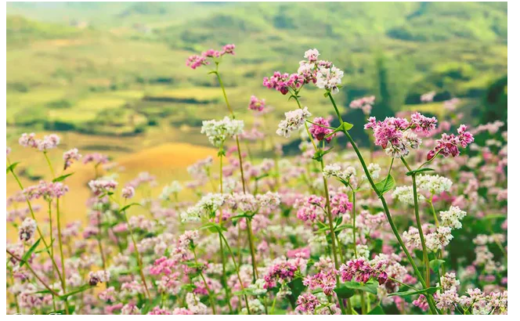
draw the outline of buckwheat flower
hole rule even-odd
[[[261,100],[254,96],[251,96],[249,107],[250,110],[255,110],[260,112],[264,110],[265,106],[265,99],[263,99]]]
[[[182,222],[197,222],[201,220],[203,214],[201,208],[200,208],[196,206],[195,206],[187,208],[184,212],[181,213],[181,218]]]
[[[313,115],[309,112],[307,107],[302,108],[304,109],[299,109],[291,111],[285,113],[285,120],[281,121],[278,126],[276,133],[281,136],[290,137],[291,133],[302,128],[307,118]]]
[[[353,207],[353,205],[348,199],[348,195],[343,193],[337,193],[333,196],[332,196],[330,200],[331,212],[332,215],[336,216],[347,213],[347,211],[351,211]]]
[[[418,149],[422,142],[422,141],[414,132],[410,131],[405,131],[403,134],[402,138],[403,138],[405,145],[413,149]]]
[[[190,292],[186,294],[186,300],[185,300],[189,310],[194,314],[207,314],[207,306],[200,302],[200,301],[199,297]]]
[[[74,148],[68,151],[63,154],[64,164],[64,170],[65,170],[70,167],[73,163],[74,160],[78,160],[82,157],[81,153],[80,155],[77,148]]]
[[[23,133],[19,140],[19,144],[24,147],[38,148],[38,142],[35,138],[35,134],[33,133],[29,134],[25,133]]]
[[[328,178],[335,177],[340,177],[341,175],[342,170],[340,165],[336,163],[334,164],[326,165],[323,170],[323,173],[324,177]]]
[[[397,198],[400,202],[407,204],[414,205],[414,201],[413,190],[412,186],[400,186],[395,189],[392,195],[393,198]],[[425,200],[424,196],[420,194],[418,194],[418,202],[421,202]]]
[[[29,241],[35,233],[37,225],[36,226],[36,221],[30,218],[25,218],[19,230],[19,239],[22,241]]]
[[[447,273],[443,276],[441,276],[440,281],[440,285],[443,291],[457,290],[457,287],[460,285],[460,281],[456,279],[456,277],[455,273]]]
[[[436,94],[436,92],[434,91],[432,91],[421,95],[420,99],[422,103],[423,102],[432,102]]]
[[[215,193],[216,194],[210,193],[201,198],[201,199],[197,204],[196,206],[202,209],[203,212],[206,212],[202,215],[211,215],[213,214],[223,206],[225,200],[224,195]]]
[[[325,200],[322,196],[311,195],[305,199],[297,202],[296,207],[298,207],[297,214],[297,218],[305,222],[316,222],[323,214],[324,209],[325,205]]]
[[[93,272],[89,272],[89,283],[91,286],[95,286],[99,283],[103,283],[107,282],[110,278],[110,272],[108,271],[104,271],[100,270],[100,271]]]
[[[277,283],[284,284],[291,281],[294,277],[295,273],[298,269],[298,267],[290,261],[288,261],[285,259],[278,259],[272,262],[274,263],[268,267],[266,273],[264,277],[264,281],[266,282],[264,288],[269,289],[275,287]]]
[[[474,137],[468,130],[466,125],[462,125],[457,129],[458,135],[456,136],[453,134],[448,135],[444,133],[441,137],[441,139],[437,140],[434,149],[430,150],[427,156],[427,160],[431,160],[437,153],[445,157],[450,157],[448,156],[457,157],[460,153],[459,146],[464,148],[474,141]]]
[[[112,180],[98,179],[100,180],[91,180],[88,184],[94,194],[94,195],[98,196],[101,195],[105,193],[112,193],[115,189],[116,188],[118,183],[116,181]]]
[[[326,142],[330,142],[335,135],[330,136],[328,137],[324,137],[334,132],[333,131],[332,129],[325,127],[330,127],[330,125],[329,121],[321,117],[317,117],[313,119],[313,124],[310,126],[309,131],[314,138],[319,141],[326,140]]]
[[[454,307],[459,301],[459,297],[456,291],[454,290],[451,290],[441,293],[434,297],[436,302],[436,307],[439,309],[450,309]]]
[[[267,294],[267,289],[265,287],[265,280],[261,278],[258,278],[255,283],[250,284],[248,288],[251,290],[252,294],[257,296],[264,295],[266,292]]]
[[[122,189],[122,197],[126,199],[129,199],[134,197],[135,193],[135,189],[131,186],[127,186]]]
[[[420,188],[433,194],[434,195],[439,195],[444,192],[448,192],[452,186],[452,182],[450,179],[437,175],[419,175],[417,178],[417,184]]]
[[[185,308],[176,308],[172,311],[172,315],[192,315],[195,314],[191,311]]]
[[[263,208],[271,208],[276,207],[280,204],[281,200],[280,196],[277,192],[273,193],[269,191],[267,193],[263,194],[257,194],[256,197],[259,206]]]
[[[319,55],[320,55],[319,51],[315,48],[316,49],[311,49],[307,50],[304,54],[304,59],[305,57],[308,61],[308,62],[312,63],[317,61]]]
[[[249,302],[249,311],[254,315],[264,314],[265,312],[265,308],[261,301],[257,299],[256,299]],[[247,314],[248,311],[247,308],[243,308],[242,311],[243,314]]]
[[[459,209],[461,208],[452,205],[448,211],[441,211],[440,214],[441,224],[442,226],[446,226],[455,229],[459,229],[463,226],[462,225],[460,221],[465,217],[467,213],[461,210]]]
[[[400,141],[394,144],[390,144],[385,150],[385,151],[387,155],[392,157],[393,158],[399,158],[407,156],[409,153],[409,151],[405,143],[404,143]]]
[[[302,293],[298,298],[296,302],[297,306],[295,310],[302,313],[307,314],[313,315],[316,309],[320,304],[320,302],[318,298],[314,295],[310,293]]]
[[[234,53],[235,48],[235,44],[227,44],[223,46],[222,49],[221,55],[228,54],[235,55],[235,51]]]
[[[148,315],[170,315],[173,314],[169,311],[165,309],[160,308],[159,306],[155,306],[149,313],[148,311]]]
[[[60,139],[56,134],[52,134],[48,136],[45,136],[42,140],[38,141],[38,148],[40,151],[44,151],[55,148],[59,145]]]
[[[434,117],[429,118],[417,112],[416,112],[411,115],[411,119],[410,126],[413,131],[419,134],[427,135],[431,133],[435,128],[437,123],[437,119]]]
[[[83,163],[86,164],[90,163],[91,162],[96,164],[94,165],[104,164],[108,163],[108,156],[98,153],[93,153],[91,154],[87,154],[83,159]]]
[[[217,121],[216,120],[204,121],[203,122],[201,133],[206,134],[210,142],[213,146],[220,147],[222,146],[226,139],[242,133],[243,131],[244,125],[243,121],[239,120],[232,120],[228,118],[230,117],[225,117],[223,120]]]
[[[426,244],[427,248],[433,251],[437,251],[448,245],[453,238],[450,227],[440,226],[436,232],[425,235],[426,240]]]
[[[339,272],[340,273],[342,282],[354,280],[357,282],[361,282],[366,283],[372,277],[376,275],[376,272],[371,266],[367,260],[363,258],[351,260],[341,266]]]
[[[204,65],[208,65],[209,63],[206,58],[205,56],[195,55],[191,55],[193,56],[189,56],[186,61],[186,66],[191,67],[189,68],[196,69]]]
[[[177,181],[173,181],[170,185],[164,187],[161,194],[160,193],[160,198],[164,200],[168,200],[172,194],[177,194],[181,192],[183,188],[181,184]]]
[[[365,115],[370,115],[371,111],[375,101],[375,96],[367,96],[369,97],[365,97],[352,101],[349,106],[354,109],[361,109]]]
[[[134,304],[133,303],[129,303],[129,304],[124,305],[121,310],[121,314],[124,315],[139,315],[141,314],[141,310]]]
[[[341,70],[334,66],[330,68],[322,67],[318,68],[316,85],[318,88],[325,89],[333,94],[339,93],[339,87],[337,87],[341,85],[341,80],[344,74]]]
[[[312,291],[313,290],[321,288],[326,295],[330,296],[334,293],[334,289],[336,286],[336,270],[332,270],[328,271],[321,271],[313,276],[309,275],[303,279],[303,284],[306,286]]]
[[[9,156],[11,152],[11,148],[10,147],[6,147],[6,156]]]
[[[296,90],[302,86],[305,82],[305,78],[301,75],[297,74],[293,74],[289,75],[288,73],[281,74],[280,72],[274,72],[273,76],[269,77],[265,77],[263,83],[264,86],[270,89],[274,89],[280,92],[284,95],[288,93],[290,89]]]
[[[367,168],[371,177],[374,179],[378,179],[380,176],[381,168],[379,164],[371,163],[370,163]]]

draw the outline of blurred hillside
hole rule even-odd
[[[89,135],[118,135],[122,137],[147,134],[147,141],[156,141],[158,137],[171,142],[186,141],[193,144],[206,145],[205,139],[190,134],[197,132],[202,120],[223,116],[221,95],[217,83],[203,71],[193,71],[184,65],[187,56],[211,47],[217,48],[226,43],[236,43],[238,55],[225,61],[222,72],[233,106],[246,120],[252,121],[246,106],[251,94],[267,99],[279,114],[295,106],[277,93],[262,88],[262,78],[276,70],[294,72],[306,49],[319,48],[323,58],[332,61],[345,72],[345,87],[337,99],[345,106],[353,99],[369,94],[377,96],[376,113],[402,110],[403,106],[419,104],[421,93],[436,91],[438,102],[457,96],[469,107],[480,105],[491,85],[507,74],[507,3],[157,3],[7,3],[7,110],[8,140],[22,131],[69,131]],[[323,106],[323,115],[331,112],[328,103],[320,93],[304,95],[305,104],[315,107]],[[426,110],[441,113],[442,104],[433,104]],[[175,133],[165,137],[165,131]]]

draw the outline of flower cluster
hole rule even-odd
[[[249,105],[249,109],[252,110],[258,111],[260,112],[264,110],[265,106],[265,99],[259,99],[255,96],[251,96]]]
[[[300,88],[304,83],[304,77],[297,74],[292,74],[290,75],[287,73],[274,72],[273,76],[269,77],[265,77],[263,83],[264,86],[270,89],[274,89],[280,92],[284,95],[288,93],[289,89],[296,90]]]
[[[219,121],[214,120],[204,121],[203,122],[201,133],[206,134],[209,140],[212,145],[220,148],[227,139],[235,136],[242,133],[244,128],[244,123],[240,120],[232,120],[227,117]]]
[[[334,131],[330,128],[330,124],[328,120],[321,117],[318,117],[313,120],[311,127],[310,126],[309,131],[314,138],[319,141],[326,140],[326,142],[330,142],[333,138],[334,135],[330,135]]]
[[[312,114],[309,112],[307,107],[302,108],[304,109],[299,109],[291,111],[285,113],[285,120],[281,121],[278,126],[276,133],[281,136],[286,137],[290,137],[292,132],[300,129],[304,124],[307,118],[309,118]]]
[[[42,139],[36,139],[34,133],[29,134],[23,133],[19,140],[19,144],[24,147],[28,147],[35,148],[39,149],[41,151],[45,151],[56,148],[60,142],[60,138],[57,134],[53,134],[46,136]]]
[[[441,139],[437,140],[434,149],[430,150],[427,156],[427,159],[430,160],[434,158],[438,154],[447,157],[451,156],[454,157],[460,155],[459,147],[465,148],[474,141],[474,137],[468,130],[467,125],[461,125],[457,131],[458,135],[450,134],[443,134]]]
[[[235,55],[235,44],[228,44],[223,46],[221,51],[216,50],[212,49],[208,49],[207,51],[201,53],[201,55],[192,55],[187,59],[186,64],[189,68],[196,69],[204,65],[208,65],[210,63],[207,58],[219,58],[227,54]]]

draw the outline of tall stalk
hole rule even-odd
[[[247,228],[248,238],[250,250],[251,259],[253,267],[253,279],[255,282],[258,276],[258,272],[255,255],[254,245],[252,231],[251,227],[250,222],[246,221],[247,223]],[[236,118],[232,108],[230,104],[226,93],[224,84],[220,75],[218,71],[219,62],[216,62],[216,70],[212,72],[217,76],[228,110],[232,118],[234,119]],[[242,185],[242,190],[245,195],[246,191],[246,187],[243,168],[243,162],[240,143],[237,134],[236,139],[236,143],[239,160],[240,169]]]
[[[372,188],[377,195],[381,202],[384,210],[385,215],[398,242],[401,248],[404,252],[423,288],[427,288],[426,283],[416,264],[405,245],[395,224],[389,210],[388,206],[384,197],[378,190],[368,169],[363,157],[360,152],[355,142],[348,132],[344,127],[344,122],[333,98],[329,92],[328,95],[332,103],[336,113],[339,119],[342,130],[353,147],[366,175],[369,182]],[[436,314],[435,304],[430,294],[427,293],[426,296],[431,313]]]

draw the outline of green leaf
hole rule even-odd
[[[388,294],[388,296],[398,296],[405,297],[413,295],[422,294],[427,294],[425,293],[432,294],[434,293],[440,288],[436,287],[430,287],[430,288],[419,290],[415,290],[413,289],[408,291],[391,293],[392,294]]]
[[[213,233],[220,233],[226,229],[222,227],[218,224],[212,222],[208,222],[199,228],[199,230],[206,230],[206,229]]]
[[[347,131],[353,128],[354,125],[350,123],[346,122],[343,122],[343,128],[346,132]]]
[[[11,172],[10,171],[14,172],[14,170],[19,163],[20,162],[16,162],[14,163],[13,163],[7,167],[6,172],[7,173]]]
[[[440,268],[445,262],[446,261],[442,260],[437,259],[435,260],[430,261],[430,266],[434,271],[438,272]]]
[[[313,159],[317,161],[321,161],[324,155],[325,155],[330,152],[333,148],[332,147],[327,150],[320,150],[316,151],[313,157]]]
[[[407,172],[406,174],[407,176],[411,176],[413,174],[417,174],[429,171],[435,171],[434,169],[430,168],[423,168],[419,169]]]
[[[380,182],[376,183],[375,185],[377,189],[380,196],[389,191],[395,188],[396,184],[395,180],[392,175],[388,175],[385,179]]]
[[[129,208],[133,206],[139,206],[142,204],[136,203],[133,203],[129,204],[123,207],[119,210],[119,212],[123,212],[127,210]]]
[[[345,229],[349,229],[353,228],[353,226],[348,224],[343,224],[338,226],[333,230],[336,232],[337,232],[341,231]]]
[[[89,284],[86,284],[70,292],[59,297],[60,299],[64,301],[68,299],[67,298],[71,296],[88,290],[94,287]]]
[[[346,299],[347,299],[355,295],[355,290],[346,286],[342,284],[338,288],[337,286],[334,290],[339,298]]]
[[[367,313],[370,315],[384,315],[385,313],[383,309],[380,305],[377,305],[376,307],[369,312]]]
[[[28,260],[31,256],[34,251],[35,251],[41,240],[41,238],[37,240],[31,247],[23,256],[20,263],[20,267],[22,267]]]
[[[53,179],[52,183],[53,181],[54,183],[63,181],[68,177],[74,174],[75,173],[68,173],[70,174],[66,174],[61,176],[54,179]]]
[[[480,219],[483,220],[488,220],[501,219],[505,219],[507,216],[504,214],[489,214],[491,215],[487,215]]]
[[[370,281],[364,284],[359,282],[349,281],[351,282],[345,282],[343,285],[347,288],[355,290],[359,290],[371,293],[377,295],[377,292],[378,284],[372,281]]]

